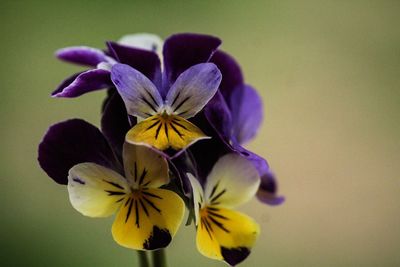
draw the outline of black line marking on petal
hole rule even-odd
[[[170,122],[186,130],[188,130],[185,126],[178,122],[174,120],[173,120]]]
[[[146,168],[144,168],[139,180],[139,185],[141,185],[142,184],[145,177],[147,173],[147,172]]]
[[[228,220],[229,220],[228,218],[222,215],[216,213],[212,211],[208,210],[208,214],[211,216],[209,217],[213,216],[221,219]]]
[[[161,213],[161,210],[159,208],[158,209],[154,203],[145,197],[142,198],[153,208],[158,212]]]
[[[141,100],[143,100],[153,111],[157,113],[157,109],[143,96],[141,96]]]
[[[219,208],[211,207],[207,207],[207,209],[213,211],[218,212],[220,209]]]
[[[166,247],[170,243],[172,239],[171,235],[167,229],[161,229],[156,226],[153,226],[153,229],[151,234],[147,240],[146,239],[143,245],[143,248],[147,250],[153,250]]]
[[[162,121],[158,120],[145,129],[145,131],[147,131],[154,127],[159,123]]]
[[[147,182],[141,186],[143,187],[141,188],[145,187],[151,183],[151,181],[149,181]]]
[[[147,217],[149,217],[149,214],[147,209],[145,205],[142,200],[143,199],[139,199],[139,201]]]
[[[225,193],[226,193],[226,189],[224,189],[215,196],[211,199],[211,203],[213,203]]]
[[[213,187],[210,195],[209,198],[212,198],[214,195],[219,184],[219,180]]]
[[[130,216],[132,208],[133,202],[133,198],[130,198],[130,200],[128,210],[125,221],[126,224]]]
[[[180,102],[180,104],[175,107],[173,111],[174,112],[180,108],[184,103],[190,99],[190,96],[187,97]]]
[[[151,99],[153,101],[154,105],[158,107],[158,104],[151,93],[145,89],[146,92]]]
[[[230,233],[230,231],[224,227],[224,225],[220,222],[218,221],[214,218],[210,216],[208,217],[211,221],[211,222],[218,226],[218,227],[227,233]]]
[[[246,259],[250,253],[250,251],[248,248],[244,247],[231,248],[221,247],[221,254],[224,259],[229,265],[234,266]]]
[[[171,107],[174,106],[175,102],[176,102],[180,95],[181,91],[179,91],[177,95],[175,97],[171,105]]]
[[[183,139],[183,137],[182,136],[184,135],[180,133],[173,124],[170,124],[171,128],[176,132],[181,139]]]
[[[164,128],[165,134],[167,138],[168,142],[169,141],[168,130],[167,122],[164,123]]]
[[[77,177],[73,178],[72,180],[82,185],[83,185],[87,184],[82,180]]]
[[[159,133],[162,126],[162,124],[161,122],[156,131],[155,138],[156,140],[158,137]]]
[[[108,193],[108,196],[123,195],[126,193],[124,192],[117,191],[103,190]]]
[[[181,112],[176,115],[180,116],[184,114],[189,112],[189,110],[188,110]]]
[[[125,199],[123,198],[120,199],[115,202],[118,203],[122,201],[123,200]]]
[[[138,228],[140,228],[139,219],[139,211],[138,206],[138,202],[135,198],[135,213],[136,219],[135,223]]]
[[[163,198],[159,196],[152,193],[151,193],[144,191],[142,193],[148,196],[160,199],[161,199]]]
[[[128,198],[124,205],[124,207],[126,207],[130,201],[131,199],[132,198]]]
[[[205,218],[202,218],[202,222],[204,223],[205,228],[209,235],[211,240],[213,239],[212,234],[213,231],[211,225],[208,221],[207,218],[203,217]]]
[[[103,181],[119,189],[124,190],[124,188],[120,185],[114,182],[108,181],[104,179],[103,180]]]

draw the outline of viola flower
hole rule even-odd
[[[138,250],[152,250],[166,247],[171,241],[178,229],[183,218],[185,206],[183,200],[174,192],[160,187],[169,183],[168,168],[167,161],[160,155],[150,149],[125,143],[123,149],[123,165],[116,160],[106,140],[98,129],[85,121],[74,119],[51,126],[39,147],[39,162],[42,168],[58,183],[67,184],[70,200],[73,207],[85,216],[94,217],[106,217],[117,213],[112,229],[112,234],[115,241],[122,246]]]
[[[189,179],[192,186],[197,233],[196,238],[197,247],[201,254],[207,257],[218,260],[222,260],[233,266],[241,262],[248,257],[259,233],[259,226],[248,216],[234,210],[233,209],[254,197],[260,183],[260,179],[257,171],[249,161],[236,154],[227,154],[219,159],[208,176],[203,189],[200,183],[192,174],[188,174]]]
[[[162,151],[170,148],[176,151],[181,150],[189,146],[198,140],[208,138],[199,128],[187,120],[195,115],[204,107],[217,91],[222,78],[219,70],[213,63],[202,63],[193,66],[181,73],[169,89],[164,100],[160,93],[162,84],[155,84],[144,75],[130,66],[122,64],[115,64],[111,70],[111,78],[124,102],[129,115],[135,116],[143,120],[133,127],[126,135],[126,141],[133,144],[149,146]]]

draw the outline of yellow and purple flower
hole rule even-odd
[[[227,154],[219,159],[213,167],[205,182],[203,187],[197,179],[190,172],[188,175],[193,191],[194,211],[197,231],[196,240],[197,247],[201,254],[207,257],[218,260],[222,260],[233,266],[243,261],[249,255],[259,233],[259,226],[248,216],[232,209],[252,199],[255,195],[260,183],[260,179],[257,171],[249,161],[237,154]]]
[[[99,130],[90,124],[82,120],[75,119],[59,123],[50,127],[39,147],[39,162],[42,168],[58,183],[67,184],[70,200],[73,207],[85,216],[94,217],[107,217],[117,213],[112,229],[113,239],[122,246],[138,250],[154,250],[168,246],[179,227],[183,218],[185,207],[183,200],[174,192],[160,187],[169,183],[168,163],[161,155],[143,146],[136,146],[126,143],[123,147],[123,164],[115,158],[111,148]]]

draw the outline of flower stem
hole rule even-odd
[[[167,267],[167,265],[165,249],[160,249],[152,252],[153,259],[153,263],[154,267]]]
[[[136,251],[138,252],[139,266],[142,267],[150,267],[149,261],[147,255],[146,251]]]

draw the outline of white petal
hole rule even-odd
[[[130,191],[127,181],[120,175],[114,171],[94,163],[82,163],[76,165],[69,170],[68,183],[68,190],[71,203],[74,208],[86,216],[93,217],[105,217],[114,213],[123,202],[125,197]]]
[[[202,187],[199,182],[191,173],[187,173],[191,186],[192,187],[194,204],[195,218],[196,225],[198,225],[200,217],[200,216],[199,212],[200,208],[204,206],[204,193]]]
[[[260,178],[258,173],[254,166],[249,161],[237,154],[227,154],[219,159],[214,166],[207,178],[205,189],[205,194],[206,202],[212,205],[228,208],[232,208],[246,202],[255,196],[255,195],[260,183]]]
[[[158,35],[147,33],[137,33],[135,34],[131,34],[123,36],[118,42],[120,44],[133,47],[151,51],[158,53],[156,54],[161,54],[162,49],[163,45],[163,41]]]

